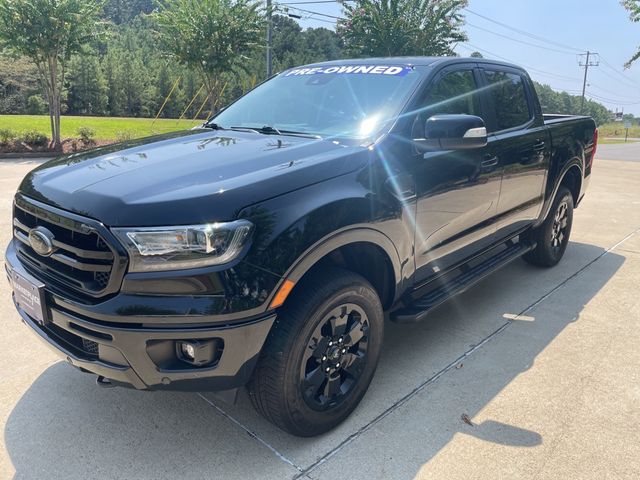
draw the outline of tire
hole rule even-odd
[[[524,260],[533,265],[544,267],[551,267],[556,265],[560,261],[563,256],[568,244],[572,226],[574,204],[571,192],[565,187],[560,187],[558,191],[555,199],[544,222],[537,228],[530,232],[529,239],[537,244],[535,248],[523,256]]]
[[[268,337],[248,388],[250,398],[257,411],[276,426],[294,435],[306,437],[321,434],[335,427],[351,414],[362,399],[374,375],[381,349],[384,327],[382,306],[377,293],[368,281],[359,275],[336,267],[319,271],[301,282],[278,313],[277,319]]]

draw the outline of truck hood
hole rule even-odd
[[[20,186],[20,192],[29,197],[100,221],[108,226],[151,226],[198,223],[229,220],[236,217],[241,208],[360,168],[366,160],[366,147],[347,146],[331,141],[289,136],[265,135],[249,132],[222,130],[196,129],[152,137],[61,157],[43,164],[27,175]]]

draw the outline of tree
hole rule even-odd
[[[223,87],[229,77],[247,71],[251,53],[257,49],[262,39],[264,19],[258,2],[251,0],[167,0],[160,11],[155,14],[161,46],[180,62],[194,69],[200,73],[207,92],[211,111],[216,111]]]
[[[272,20],[273,25],[272,46],[272,54],[274,66],[274,71],[278,71],[289,68],[297,64],[304,63],[304,61],[300,61],[301,49],[304,43],[303,31],[298,22],[284,15],[273,15]]]
[[[66,64],[73,54],[81,52],[83,46],[95,39],[99,34],[99,14],[102,4],[101,0],[0,0],[0,39],[5,46],[31,59],[38,70],[48,104],[52,135],[52,149],[61,149],[60,131],[61,93],[64,82]]]
[[[101,115],[105,114],[107,107],[107,84],[98,59],[95,55],[89,55],[85,56],[74,56],[69,63],[68,67],[69,71],[67,85],[67,102],[68,113],[74,114],[91,115]]]
[[[634,22],[640,22],[640,0],[622,0],[622,4],[629,12],[630,19]],[[640,58],[640,48],[636,52],[625,65],[625,68],[630,68],[631,64]]]
[[[338,23],[338,32],[344,42],[346,50],[352,55],[359,56],[438,55],[455,55],[452,47],[455,42],[466,41],[467,37],[461,29],[464,18],[461,13],[461,9],[467,6],[467,0],[357,0],[352,3],[344,4],[346,19]]]
[[[107,0],[104,9],[105,16],[114,23],[118,25],[128,22],[140,14],[147,14],[151,13],[154,7],[154,0]]]
[[[534,85],[539,98],[540,103],[544,112],[549,113],[565,114],[576,115],[581,114],[581,97],[576,95],[571,95],[566,92],[558,92],[554,90],[549,86],[534,82]],[[585,101],[585,113],[595,119],[597,126],[609,122],[611,118],[611,112],[604,106],[592,100]]]
[[[283,15],[273,15],[273,34],[272,47],[274,67],[274,71],[278,71],[303,64],[336,59],[341,57],[341,40],[334,31],[324,28],[310,28],[303,30],[297,22]]]
[[[306,53],[304,62],[307,63],[324,61],[337,59],[342,56],[342,46],[340,38],[335,32],[326,28],[321,27],[317,28],[308,28],[302,32],[306,41],[304,47]]]
[[[24,57],[10,57],[0,55],[0,114],[13,113],[23,113],[28,105],[28,98],[38,93],[39,80],[37,71],[30,61]]]

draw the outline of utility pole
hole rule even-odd
[[[587,82],[588,68],[591,66],[599,66],[599,58],[598,54],[588,51],[586,54],[581,54],[579,61],[579,66],[584,66],[584,77],[582,93],[581,104],[581,114],[584,114],[584,107],[586,88]],[[583,62],[581,58],[586,56],[586,60]]]
[[[267,31],[266,40],[267,44],[266,51],[266,68],[267,78],[270,78],[272,75],[272,31],[273,27],[272,18],[272,0],[266,0],[267,20]]]

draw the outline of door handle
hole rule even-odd
[[[489,168],[495,166],[499,163],[499,158],[496,156],[488,154],[483,157],[484,159],[481,163],[481,167],[484,168]]]
[[[544,141],[537,141],[533,146],[533,150],[539,152],[537,151],[541,151],[545,149],[545,145],[546,145]]]

